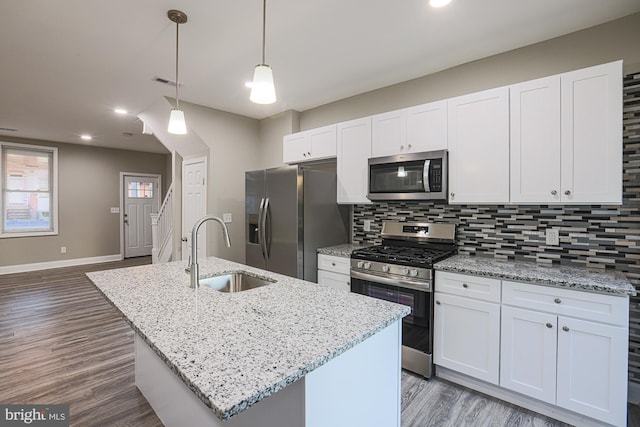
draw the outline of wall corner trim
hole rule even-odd
[[[64,267],[110,262],[123,260],[120,254],[113,254],[115,255],[110,255],[94,257],[80,258],[47,262],[13,265],[0,267],[0,275],[33,271]]]

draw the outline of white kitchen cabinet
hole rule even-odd
[[[490,279],[437,271],[435,280],[434,309],[434,363],[493,384],[499,384],[500,318],[499,291],[500,280]],[[482,299],[467,297],[471,295],[480,295],[489,296]],[[493,294],[498,296],[498,302],[491,301]],[[441,288],[438,284],[448,282],[447,286]],[[498,293],[487,288],[498,288]],[[480,287],[480,291],[474,291],[475,287]],[[459,288],[455,287],[458,282]]]
[[[560,140],[560,76],[553,76],[510,86],[510,201],[514,203],[549,203],[560,202],[562,195],[560,180],[561,163]]]
[[[603,295],[517,282],[502,281],[502,324],[500,382],[501,386],[595,419],[618,426],[626,426],[628,334],[628,299],[621,296]]]
[[[347,291],[350,291],[350,258],[322,254],[318,254],[318,284],[336,289]]]
[[[378,157],[447,149],[447,101],[443,100],[372,116],[372,157]]]
[[[372,203],[367,197],[368,189],[368,160],[371,155],[371,117],[363,118],[337,124],[337,202],[343,204]]]
[[[561,74],[561,101],[562,141],[561,156],[563,160],[561,175],[563,202],[581,204],[579,203],[622,204],[622,107],[622,60]]]
[[[556,404],[556,365],[557,343],[557,316],[514,307],[502,306],[501,333],[501,351],[500,382],[501,386],[552,404]]]
[[[454,204],[471,203],[475,204],[498,203],[509,203],[509,90],[506,86],[454,98],[448,100],[448,139],[449,161],[449,203]]]
[[[517,84],[510,87],[511,180],[510,199],[511,203],[622,204],[622,62],[611,63]]]
[[[283,162],[287,164],[297,163],[325,159],[336,157],[336,124],[284,136],[283,141]]]

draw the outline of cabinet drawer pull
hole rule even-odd
[[[331,265],[334,266],[336,265],[335,262],[332,262]]]
[[[564,329],[562,330],[566,332],[569,331],[569,327],[565,326],[564,325],[562,329]]]
[[[553,325],[550,323],[546,323],[546,327],[548,328],[552,328]]]
[[[554,301],[555,303],[559,304],[561,303],[561,299],[559,298],[555,298]]]
[[[463,288],[468,288],[468,285],[465,283],[463,283],[462,287],[463,285]]]
[[[571,191],[569,190],[567,190],[563,193],[568,196],[569,195],[571,194]]]
[[[441,302],[440,301],[436,301],[437,306],[438,305],[441,305]]]
[[[555,195],[553,196],[557,195],[557,191],[556,190],[552,190],[551,193],[551,195]]]

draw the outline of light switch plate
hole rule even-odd
[[[556,229],[547,228],[546,231],[546,244],[555,246],[559,245],[559,231],[560,230]]]
[[[120,211],[119,207],[111,207],[110,209],[110,213],[114,214],[118,214]]]
[[[230,213],[224,213],[223,216],[223,222],[226,223],[232,223],[232,214]]]

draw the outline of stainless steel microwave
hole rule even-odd
[[[448,170],[448,152],[444,150],[433,151],[374,158],[369,159],[369,178],[368,199],[375,201],[402,200],[447,200]]]

